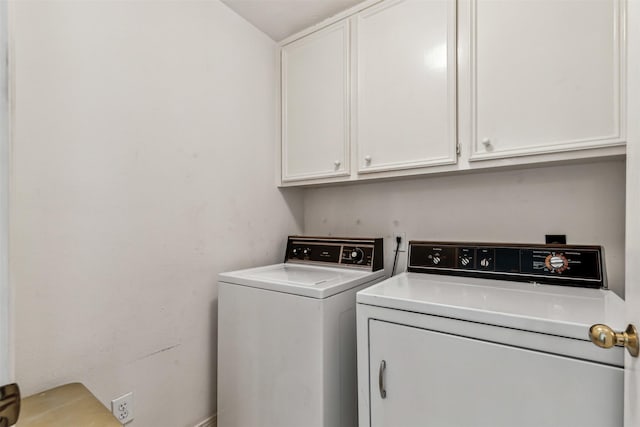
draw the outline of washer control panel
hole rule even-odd
[[[510,280],[595,288],[607,288],[603,260],[602,247],[598,246],[496,244],[486,243],[445,242],[410,241],[409,246],[409,262],[408,271]]]
[[[362,239],[350,238],[317,237],[289,236],[284,262],[315,264],[320,264],[328,266],[359,268],[371,271],[376,271],[383,268],[383,261],[382,238]]]

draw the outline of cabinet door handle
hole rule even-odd
[[[380,362],[379,371],[379,389],[381,398],[384,399],[386,398],[386,392],[384,384],[384,374],[386,367],[386,362],[387,361],[383,360]]]

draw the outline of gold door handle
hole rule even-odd
[[[594,324],[589,331],[589,336],[592,342],[596,345],[603,348],[610,348],[614,346],[622,346],[626,347],[630,354],[634,357],[638,357],[640,352],[640,348],[637,331],[633,325],[629,324],[627,328],[624,332],[616,332],[608,326],[603,324]]]
[[[19,416],[21,400],[19,387],[16,383],[0,386],[0,427],[12,426],[12,425],[16,424]]]

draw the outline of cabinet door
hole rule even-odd
[[[619,368],[447,334],[369,319],[369,366],[371,427],[543,427],[576,426],[584,427],[623,426],[623,370]],[[381,398],[381,387],[387,395]]]
[[[282,47],[282,104],[283,110],[282,161],[283,181],[288,181],[345,175],[349,174],[349,22],[343,21]]]
[[[357,83],[356,106],[355,110],[358,172],[362,173],[456,163],[456,91],[455,2],[450,0],[403,0],[384,2],[363,12],[356,17]]]
[[[495,158],[558,152],[622,144],[624,140],[622,117],[624,78],[623,3],[617,0],[575,0],[569,1],[547,0],[471,0],[471,38],[472,64],[470,77],[472,89],[472,159]]]

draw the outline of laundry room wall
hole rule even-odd
[[[25,396],[66,382],[81,381],[105,404],[126,392],[134,392],[135,418],[131,426],[192,426],[216,412],[216,274],[223,271],[281,261],[286,235],[302,231],[302,195],[295,190],[278,190],[275,185],[278,87],[276,44],[218,1],[69,1],[39,2],[11,2],[13,122],[11,221],[11,255],[12,285],[15,292],[15,375]]]
[[[592,163],[542,167],[504,171],[480,172],[458,175],[309,189],[304,196],[304,221],[306,233],[316,235],[385,236],[385,266],[390,273],[395,242],[392,238],[394,232],[406,232],[408,240],[470,241],[489,242],[544,243],[545,234],[566,234],[569,244],[592,244],[604,246],[608,278],[611,289],[623,296],[624,290],[625,160],[612,160]],[[406,268],[406,252],[400,254],[398,272]]]
[[[0,64],[0,384],[6,384],[11,380],[9,354],[9,325],[10,321],[9,304],[10,297],[9,292],[8,257],[8,203],[9,175],[8,171],[9,163],[9,148],[8,91],[7,62],[3,60]],[[6,58],[7,54],[7,2],[0,2],[0,58]]]

